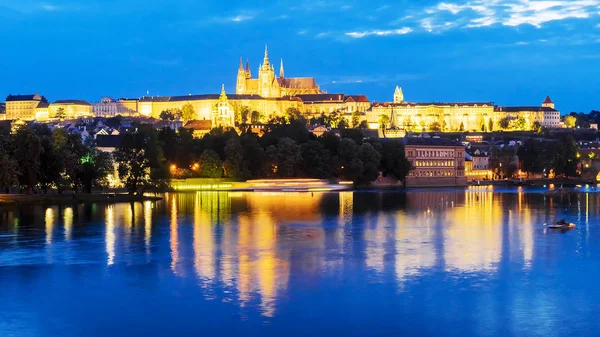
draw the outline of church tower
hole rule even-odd
[[[240,61],[237,78],[236,90],[236,94],[244,94],[246,90],[246,78],[247,80],[246,72],[243,67],[242,59],[240,56]]]
[[[548,108],[555,109],[555,105],[549,96],[547,96],[545,100],[542,104],[542,107],[546,107]]]
[[[402,89],[398,86],[397,86],[395,90],[394,97],[394,103],[403,103],[404,101],[404,97]]]
[[[283,59],[281,59],[280,70],[280,72],[279,77],[283,79],[284,77],[284,70]]]
[[[251,73],[249,65],[249,62],[247,58],[245,71],[246,77],[246,79],[251,79]]]
[[[268,48],[266,45],[265,49],[265,53],[263,63],[259,68],[258,89],[258,94],[266,98],[272,97],[274,93],[272,91],[273,84],[275,79],[274,67],[270,63],[268,55]]]

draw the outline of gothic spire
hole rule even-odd
[[[243,65],[243,61],[242,57],[240,57],[239,70],[242,71],[244,70]]]
[[[222,88],[221,92],[220,97],[219,96],[220,101],[227,101],[227,96],[225,92],[224,84],[222,84]]]
[[[284,70],[283,59],[281,59],[280,69],[280,73],[279,77],[282,78],[284,78]]]
[[[268,51],[268,47],[269,46],[265,45],[265,51],[263,64],[264,66],[268,66],[270,65],[269,60]]]
[[[251,77],[251,73],[249,65],[249,62],[247,58],[246,63],[246,69],[245,67],[246,78],[250,79]]]

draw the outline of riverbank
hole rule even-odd
[[[0,205],[38,204],[62,204],[85,203],[111,203],[132,202],[155,201],[162,200],[162,197],[156,197],[139,195],[119,194],[107,194],[97,193],[89,194],[81,193],[76,195],[68,194],[0,194]]]

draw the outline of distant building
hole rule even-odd
[[[91,104],[85,101],[81,100],[58,100],[48,106],[48,114],[49,118],[60,118],[71,119],[89,116],[93,115],[92,114]]]
[[[496,111],[512,119],[524,118],[531,128],[535,122],[539,123],[542,126],[548,128],[562,128],[560,112],[555,109],[555,105],[548,95],[541,106],[519,106],[497,107]]]
[[[405,137],[405,155],[413,167],[406,179],[406,187],[445,187],[466,186],[467,180],[465,173],[465,147],[459,142],[438,138]]]
[[[31,95],[8,95],[5,102],[6,106],[6,120],[36,120],[36,109],[38,105],[42,102],[47,102],[46,98],[36,93]]]
[[[488,154],[478,149],[470,153],[466,153],[466,159],[469,161],[466,166],[466,175],[468,181],[485,180],[492,179],[492,172],[489,168],[489,158]]]
[[[193,136],[196,138],[202,138],[205,134],[209,133],[212,128],[212,124],[213,125],[211,120],[191,120],[193,121],[189,121],[182,127],[184,128],[192,131]]]
[[[115,100],[109,97],[103,97],[100,102],[92,103],[92,112],[95,116],[104,117],[114,117],[118,115],[125,116],[132,116],[138,114],[138,99],[132,99],[122,98],[118,100]]]
[[[307,94],[320,94],[321,90],[317,85],[314,78],[309,77],[303,78],[286,78],[284,74],[283,59],[281,61],[279,77],[275,77],[275,71],[274,67],[270,62],[267,48],[265,48],[264,59],[258,70],[258,78],[252,78],[248,62],[246,62],[246,68],[244,69],[241,57],[238,71],[236,87],[236,94],[241,95],[257,95],[266,98],[277,98]]]
[[[366,115],[367,122],[370,128],[380,128],[383,118],[387,119],[387,126],[420,132],[424,130],[431,131],[464,131],[487,132],[501,130],[500,121],[505,118],[512,120],[523,119],[522,130],[533,130],[535,122],[547,128],[561,128],[560,112],[556,109],[549,96],[539,107],[523,106],[507,107],[497,106],[492,102],[452,102],[442,103],[436,102],[426,103],[405,101],[402,88],[396,87],[393,102],[374,103]]]
[[[0,121],[6,120],[6,105],[4,103],[0,103]]]

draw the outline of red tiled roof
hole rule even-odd
[[[212,121],[210,120],[191,120],[193,121],[188,121],[184,126],[184,128],[188,129],[197,130],[211,130],[212,128]]]
[[[553,102],[548,95],[543,103],[546,104],[552,104]]]

